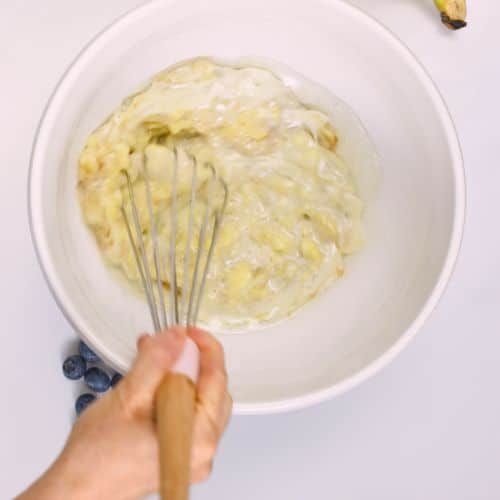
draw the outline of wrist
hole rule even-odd
[[[82,469],[82,465],[69,453],[63,452],[49,471],[50,482],[54,488],[54,492],[57,496],[52,497],[58,499],[69,498],[76,500],[88,500],[98,498],[98,486],[94,480]]]
[[[39,479],[17,498],[17,500],[66,500],[70,498],[73,500],[84,500],[97,498],[95,489],[92,484],[85,480],[83,476],[79,474],[78,468],[78,464],[74,463],[71,459],[63,454],[54,463]]]
[[[99,498],[118,500],[126,500],[132,498],[139,498],[149,492],[140,488],[142,483],[134,476],[133,471],[125,470],[117,462],[105,463],[96,456],[90,456],[84,453],[84,458],[77,450],[70,448],[64,451],[49,471],[50,483],[53,487],[54,495],[48,496],[47,500],[87,500],[95,500]],[[35,500],[46,500],[39,497]],[[106,467],[111,464],[110,470]]]

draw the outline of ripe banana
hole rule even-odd
[[[464,27],[468,24],[465,22],[466,14],[466,0],[433,0],[441,13],[441,20],[449,29],[456,30]]]

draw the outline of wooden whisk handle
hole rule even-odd
[[[199,364],[199,352],[197,347],[191,339],[187,339],[182,355],[172,369],[165,377],[156,393],[156,424],[159,447],[160,477],[160,493],[162,500],[187,500],[189,496],[191,446],[196,394],[195,381],[197,380]]]
[[[169,373],[162,382],[156,396],[156,421],[159,446],[160,472],[160,493],[162,500],[188,500],[189,496],[190,474],[190,464],[192,440],[192,433],[195,403],[195,387],[193,381],[185,375],[177,373]]]

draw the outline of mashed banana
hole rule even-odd
[[[150,181],[163,258],[167,259],[170,223],[171,182],[175,148],[179,159],[178,199],[179,219],[177,240],[178,270],[182,274],[182,257],[185,250],[189,195],[191,184],[191,157],[196,157],[198,165],[211,164],[229,187],[228,204],[207,281],[206,292],[199,317],[205,325],[239,329],[279,320],[293,313],[333,280],[344,274],[344,257],[358,250],[362,242],[362,205],[350,169],[336,153],[337,136],[326,114],[303,105],[291,90],[270,71],[253,67],[237,68],[219,65],[208,59],[197,59],[175,67],[155,77],[146,89],[127,99],[107,121],[90,135],[79,160],[79,195],[85,220],[95,234],[100,249],[109,263],[121,268],[130,282],[139,283],[139,276],[121,212],[122,203],[129,210],[123,170],[127,171],[133,182],[145,242],[152,263],[151,239],[143,173],[146,166]],[[208,192],[210,169],[198,167],[199,191],[195,208],[195,224],[200,225]],[[166,271],[162,279],[166,289],[171,285]]]

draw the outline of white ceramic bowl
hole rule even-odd
[[[367,210],[368,243],[365,250],[348,261],[346,276],[294,318],[277,326],[253,333],[219,336],[226,350],[231,387],[237,413],[256,414],[288,410],[310,405],[338,394],[365,380],[393,358],[413,337],[442,295],[459,251],[464,219],[465,196],[461,154],[452,121],[434,84],[410,52],[382,26],[362,12],[340,0],[293,2],[286,0],[254,0],[250,2],[231,0],[153,1],[123,17],[95,38],[77,58],[55,91],[43,117],[33,151],[29,192],[32,232],[41,264],[61,309],[81,335],[113,366],[126,371],[134,355],[136,335],[150,326],[145,305],[119,285],[104,266],[92,238],[81,219],[75,193],[77,156],[87,134],[127,96],[156,72],[180,60],[204,54],[232,59],[242,56],[261,56],[280,61],[324,86],[350,104],[363,122],[379,152],[384,178],[376,201],[370,200]]]

